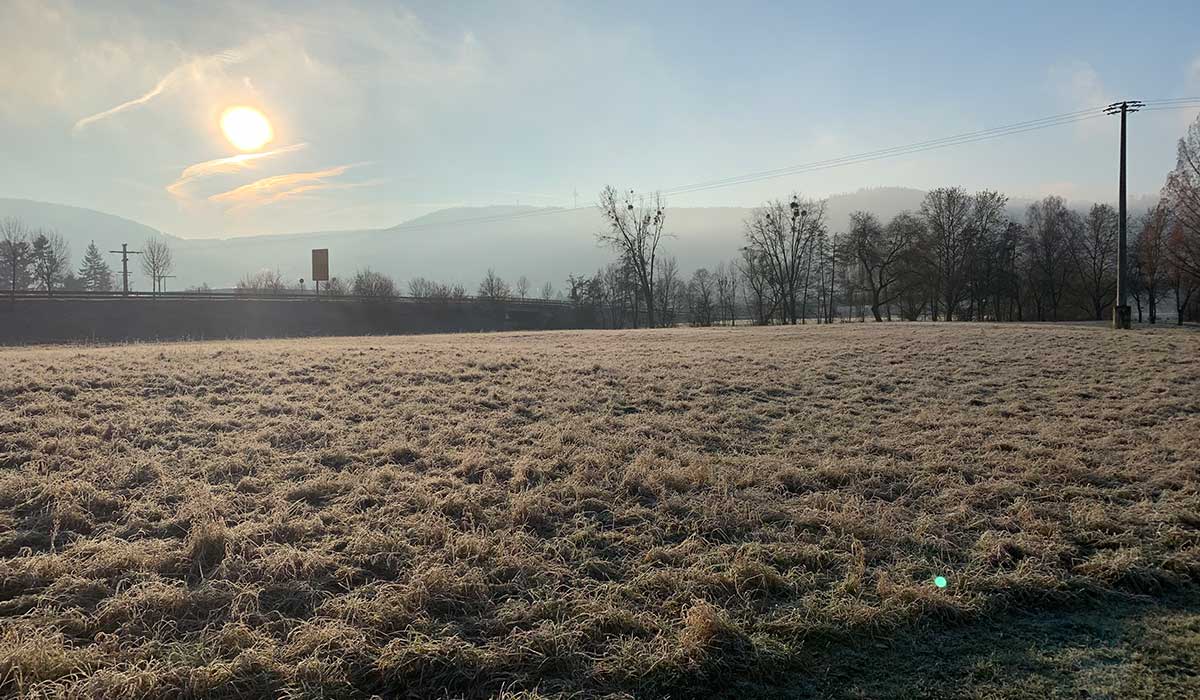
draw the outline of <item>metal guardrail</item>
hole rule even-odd
[[[531,299],[508,297],[498,298],[471,296],[457,297],[370,296],[317,294],[309,292],[287,291],[275,292],[253,291],[209,292],[186,291],[168,292],[105,292],[57,290],[53,292],[20,290],[0,292],[0,299],[19,301],[26,300],[205,300],[227,301],[248,300],[278,300],[301,301],[435,304],[488,303],[498,302],[521,306],[567,308],[573,306],[570,301]]]

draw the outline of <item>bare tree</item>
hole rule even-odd
[[[813,254],[816,241],[824,231],[825,201],[805,200],[796,195],[787,206],[776,200],[754,211],[745,225],[745,235],[748,248],[752,249],[756,263],[764,266],[767,278],[774,283],[783,312],[785,321],[795,324],[801,316],[801,306],[806,310],[808,289],[813,268]],[[804,300],[798,308],[797,301],[803,293]]]
[[[1189,307],[1195,294],[1200,286],[1200,276],[1194,275],[1189,266],[1180,263],[1180,260],[1187,260],[1187,251],[1180,252],[1179,248],[1185,245],[1187,233],[1183,226],[1175,219],[1166,241],[1167,263],[1167,280],[1174,293],[1177,325],[1183,325]]]
[[[409,282],[409,294],[414,298],[444,301],[452,299],[461,299],[466,297],[466,289],[460,284],[453,284],[435,282],[418,276]]]
[[[700,268],[695,271],[688,285],[690,306],[690,315],[692,324],[699,326],[711,326],[714,318],[714,299],[715,285],[713,276],[706,268]]]
[[[396,286],[394,281],[385,274],[366,268],[356,272],[352,285],[352,291],[355,296],[389,298],[396,296]]]
[[[659,318],[659,326],[674,326],[677,319],[676,296],[677,288],[681,283],[679,277],[677,259],[673,256],[665,256],[661,262],[655,286],[656,299],[655,304]]]
[[[897,272],[899,292],[895,300],[900,317],[908,321],[917,321],[928,315],[931,319],[936,312],[936,275],[928,252],[923,247],[924,240],[923,236],[917,244],[903,254],[897,262]]]
[[[34,235],[30,246],[34,278],[38,287],[50,293],[61,284],[68,271],[69,255],[69,247],[61,235],[51,230],[39,229]]]
[[[903,291],[900,264],[902,256],[920,240],[924,230],[921,221],[911,214],[905,213],[896,216],[886,227],[881,225],[873,215],[865,212],[856,212],[851,215],[851,224],[846,244],[848,254],[861,268],[867,291],[870,295],[870,306],[874,320],[883,321],[883,309],[897,299]]]
[[[598,271],[595,277],[596,285],[587,291],[592,293],[597,302],[602,321],[607,328],[622,328],[628,325],[637,328],[640,311],[639,293],[640,287],[631,266],[622,260],[610,264]]]
[[[1057,196],[1049,196],[1028,207],[1026,216],[1027,244],[1030,268],[1031,286],[1038,312],[1038,320],[1058,320],[1063,297],[1066,292],[1071,271],[1070,252],[1072,241],[1076,240],[1083,225],[1078,215],[1067,208],[1063,199]],[[1046,318],[1047,310],[1050,318]]]
[[[32,263],[32,253],[29,240],[29,232],[23,222],[12,217],[0,220],[0,259],[10,292],[28,288],[32,281],[31,267]]]
[[[1027,280],[1021,275],[1023,254],[1022,244],[1026,236],[1026,231],[1023,225],[1013,221],[1009,221],[997,242],[995,250],[998,268],[996,283],[993,290],[997,321],[1005,318],[1010,321],[1023,319],[1024,307],[1022,303],[1023,286]]]
[[[598,239],[614,248],[631,269],[636,277],[640,299],[646,304],[648,324],[653,327],[657,324],[654,293],[658,249],[664,234],[666,214],[660,195],[644,196],[635,195],[632,190],[622,197],[612,186],[607,186],[601,191],[599,207],[609,230],[598,235]],[[634,323],[636,327],[637,321],[635,312]]]
[[[413,277],[408,284],[409,296],[416,298],[432,298],[437,296],[437,284],[423,277]]]
[[[727,321],[732,325],[736,325],[736,308],[737,277],[736,266],[733,262],[727,263],[723,262],[718,265],[714,276],[715,280],[717,304],[723,320]]]
[[[833,287],[836,261],[833,241],[825,231],[818,231],[816,235],[812,256],[813,260],[812,266],[818,282],[817,298],[818,314],[817,323],[832,323],[834,308],[834,291]],[[835,233],[832,239],[836,239]]]
[[[1194,278],[1200,279],[1200,117],[1196,118],[1178,143],[1176,168],[1170,173],[1163,191],[1164,198],[1179,229],[1178,237],[1170,248],[1169,254],[1174,265]]]
[[[1116,260],[1119,226],[1118,216],[1111,206],[1104,204],[1095,204],[1091,208],[1078,233],[1069,246],[1069,252],[1074,266],[1082,297],[1087,305],[1087,311],[1097,320],[1102,320],[1106,309],[1112,304],[1115,298],[1116,276]]]
[[[756,247],[745,246],[740,249],[742,256],[738,265],[745,287],[745,294],[753,312],[756,324],[766,325],[774,315],[778,306],[778,298],[775,293],[776,283],[770,276],[770,268],[765,253]]]
[[[967,269],[972,247],[974,230],[972,226],[975,200],[964,190],[958,187],[942,187],[929,192],[922,203],[920,211],[926,225],[927,236],[926,245],[932,267],[936,273],[934,298],[943,306],[945,320],[954,320],[967,288]],[[933,308],[933,318],[937,320],[937,309]]]
[[[339,277],[333,276],[327,281],[322,289],[323,296],[338,297],[346,296],[349,292],[347,284]]]
[[[286,291],[286,284],[278,271],[264,269],[254,273],[247,273],[236,285],[236,291],[240,293],[265,293],[276,294]]]
[[[1149,321],[1152,325],[1157,322],[1157,311],[1158,301],[1167,289],[1169,267],[1167,258],[1168,252],[1169,211],[1162,202],[1144,213],[1140,220],[1140,228],[1136,241],[1138,268],[1136,272],[1140,277],[1140,284],[1148,301]]]
[[[548,281],[541,287],[540,294],[540,298],[543,300],[551,300],[554,296],[554,289],[552,283]]]
[[[485,299],[497,300],[506,298],[511,295],[511,290],[508,284],[495,273],[494,269],[489,268],[484,278],[480,283],[477,294],[478,298]]]
[[[1133,243],[1128,249],[1127,258],[1128,271],[1126,277],[1127,292],[1135,307],[1137,315],[1137,323],[1142,323],[1144,318],[1143,305],[1147,292],[1143,286],[1142,267],[1136,237]]]
[[[1001,267],[1001,247],[1009,222],[1006,213],[1007,197],[995,191],[981,190],[973,196],[971,231],[967,266],[969,278],[968,284],[969,304],[965,318],[983,320],[988,299],[993,296]]]
[[[173,271],[173,258],[171,249],[166,242],[155,236],[147,239],[143,247],[143,253],[141,259],[142,271],[152,279],[152,288],[155,293],[162,291],[165,278]]]
[[[516,296],[523,299],[527,297],[530,287],[530,282],[526,276],[522,275],[516,282],[515,287]]]

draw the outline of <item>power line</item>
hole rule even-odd
[[[1143,104],[1169,103],[1180,102],[1195,102],[1200,101],[1200,97],[1180,97],[1178,98],[1159,98],[1144,100]]]
[[[807,164],[798,165],[768,173],[749,175],[664,191],[665,194],[676,194],[689,193],[748,183],[790,175],[803,174],[811,172],[907,155],[911,155],[953,146],[962,145],[1035,130],[1093,119],[1103,116],[1101,112],[1019,128],[1002,129],[970,136],[954,137],[927,145],[900,147],[886,149],[882,152],[871,152]]]
[[[1087,120],[1104,116],[1100,108],[1093,108],[961,134],[831,159],[749,174],[662,190],[662,194],[684,194],[803,173],[917,153]],[[401,224],[388,230],[401,231],[414,231],[451,225],[473,225],[539,217],[593,209],[588,205],[582,206],[554,208],[428,223]]]
[[[1148,100],[1142,102],[1141,111],[1159,111],[1183,109],[1192,109],[1200,107],[1200,97],[1186,97],[1182,98],[1171,98]]]
[[[1094,119],[1105,115],[1101,106],[1089,109],[1076,111],[924,141],[846,156],[796,165],[662,190],[661,194],[684,194],[732,186],[791,175],[806,173],[919,153]],[[391,229],[399,231],[420,230],[439,226],[481,224],[558,214],[591,209],[591,205],[582,207],[558,208],[471,218],[445,222],[402,224]]]
[[[995,127],[924,141],[907,144],[848,156],[781,168],[676,188],[665,191],[671,193],[691,190],[698,187],[706,188],[719,183],[746,179],[790,174],[797,169],[818,167],[847,160],[879,155],[902,154],[912,149],[922,149],[941,145],[966,139],[985,138],[997,135],[1006,135],[1008,131],[1042,128],[1078,120],[1097,113],[1100,108],[1094,108]]]
[[[1200,103],[1194,104],[1180,104],[1176,105],[1154,106],[1144,107],[1139,111],[1164,111],[1184,109],[1193,109],[1200,108]]]

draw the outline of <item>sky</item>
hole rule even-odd
[[[672,189],[1096,107],[1121,99],[1200,98],[1200,3],[1190,2],[550,2],[141,2],[0,0],[0,43],[6,54],[0,76],[0,195],[99,209],[184,237],[214,237],[390,226],[440,208],[502,204],[569,206],[592,204],[605,184],[641,192]],[[1114,201],[1116,195],[1117,119],[1101,117],[952,148],[669,196],[675,206],[751,206],[796,192],[816,197],[878,186],[990,188],[1021,198],[1058,194],[1072,200]],[[1200,107],[1133,114],[1129,124],[1129,192],[1153,194],[1174,164],[1175,144]],[[255,149],[239,151],[221,128],[221,115],[232,106],[249,106],[267,118],[273,138]]]

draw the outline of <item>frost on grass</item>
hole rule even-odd
[[[1170,330],[1117,334],[1090,327],[899,325],[447,336],[0,350],[0,692],[36,696],[121,697],[172,695],[271,696],[677,694],[720,678],[763,679],[784,671],[803,673],[802,655],[919,624],[946,624],[1113,590],[1153,594],[1196,584],[1200,570],[1200,333]]]

